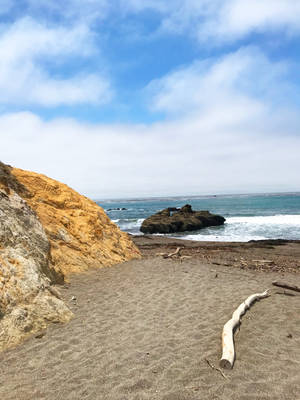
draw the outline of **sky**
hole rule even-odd
[[[42,173],[67,184],[76,190],[94,199],[216,194],[300,191],[300,0],[84,0],[0,0],[0,160],[13,166]]]

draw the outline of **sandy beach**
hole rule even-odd
[[[142,259],[73,276],[67,285],[58,288],[76,316],[70,323],[54,325],[14,349],[0,353],[0,399],[5,400],[58,400],[63,399],[144,400],[257,399],[300,400],[300,294],[273,287],[270,296],[257,303],[243,316],[241,329],[235,333],[236,358],[233,370],[224,370],[225,378],[216,370],[211,368],[206,360],[217,368],[221,354],[221,332],[224,325],[236,307],[250,295],[272,287],[271,282],[280,279],[300,286],[300,242],[261,242],[241,244],[192,242],[147,236],[133,238],[143,253]],[[164,258],[158,253],[170,253],[178,247],[182,247],[182,258]]]

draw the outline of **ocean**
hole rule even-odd
[[[281,239],[300,240],[300,193],[282,193],[278,194],[230,195],[179,197],[158,198],[123,200],[98,200],[97,203],[104,209],[106,213],[123,231],[137,235],[142,234],[139,229],[144,219],[164,208],[171,207],[181,207],[186,204],[191,204],[194,210],[208,210],[212,213],[219,214],[227,218],[224,226],[206,228],[198,231],[170,234],[165,236],[200,241],[234,241],[245,242],[250,240]]]

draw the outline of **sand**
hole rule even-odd
[[[235,337],[237,357],[233,369],[225,372],[227,380],[217,371],[210,368],[205,359],[217,367],[221,353],[221,334],[224,323],[230,318],[233,311],[248,295],[265,290],[276,279],[284,279],[300,286],[300,274],[276,272],[268,272],[222,265],[218,262],[203,258],[203,254],[194,252],[192,258],[180,260],[164,259],[155,253],[174,249],[178,243],[154,241],[150,247],[140,239],[139,244],[144,254],[142,259],[73,276],[68,287],[60,290],[76,316],[69,324],[52,325],[41,338],[33,337],[21,345],[0,355],[0,400],[46,399],[57,400],[79,399],[146,400],[253,399],[300,400],[300,295],[295,292],[293,296],[285,295],[283,289],[273,287],[271,297],[259,301],[244,315],[241,327]],[[273,251],[278,259],[284,258],[283,245]],[[300,243],[294,245],[296,254]],[[223,260],[219,249],[218,260]],[[185,248],[185,255],[191,250]],[[76,302],[70,299],[76,295]]]

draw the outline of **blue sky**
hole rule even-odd
[[[293,0],[110,0],[67,0],[62,3],[52,0],[2,0],[0,6],[0,116],[1,158],[4,162],[26,169],[38,171],[65,182],[81,192],[95,198],[254,192],[299,190],[300,145],[299,122],[300,3]]]

